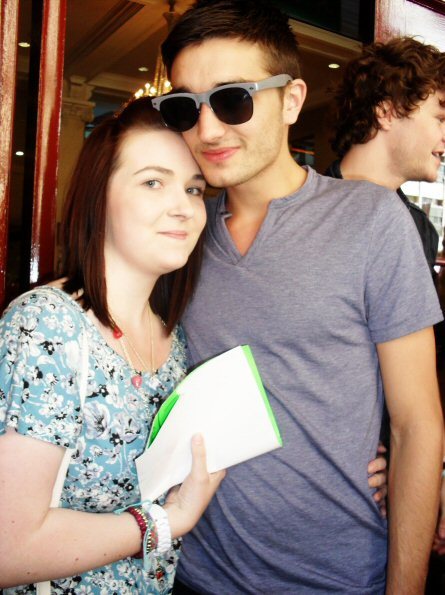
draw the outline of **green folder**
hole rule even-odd
[[[167,418],[181,395],[181,385],[192,375],[197,373],[201,369],[209,363],[210,359],[196,368],[188,375],[183,380],[164,402],[158,411],[153,421],[146,448],[150,447]],[[282,440],[278,426],[268,398],[251,349],[249,345],[242,345],[242,350],[251,370],[252,374],[255,379],[271,422],[280,445],[282,446]]]

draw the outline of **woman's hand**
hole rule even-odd
[[[387,450],[383,444],[380,442],[377,450],[378,457],[370,462],[367,470],[369,475],[368,482],[369,487],[377,490],[375,492],[372,497],[379,506],[381,515],[385,519],[387,514],[386,504],[387,488],[388,481],[387,460],[385,455]]]
[[[201,435],[194,435],[191,442],[192,454],[192,466],[191,471],[182,484],[170,490],[164,507],[168,514],[172,538],[182,536],[193,528],[200,518],[220,484],[225,475],[225,470],[214,473],[208,473],[207,469],[205,448],[203,439]]]

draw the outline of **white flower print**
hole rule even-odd
[[[69,368],[73,370],[79,369],[81,365],[81,349],[78,341],[74,340],[69,340],[64,344],[65,356],[66,363]]]
[[[111,418],[109,409],[104,405],[96,402],[89,403],[85,406],[84,413],[84,419],[87,426],[87,433],[86,437],[89,438],[106,437],[109,432],[109,427]]]
[[[58,322],[57,317],[53,315],[54,316],[47,316],[43,317],[43,320],[45,324],[48,329],[53,330],[57,329],[59,323]]]

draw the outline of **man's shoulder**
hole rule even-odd
[[[338,201],[354,201],[366,199],[372,203],[374,208],[377,204],[389,201],[395,204],[401,202],[394,191],[366,180],[346,180],[342,178],[329,176],[331,175],[315,173],[313,189],[314,195],[321,194],[332,195],[332,199],[336,197]]]
[[[343,178],[340,166],[340,160],[338,160],[333,161],[325,171],[323,177],[328,179],[332,185],[339,184],[350,190],[353,189],[354,192],[362,193],[363,192],[376,198],[376,200],[386,199],[391,196],[391,200],[397,203],[395,191],[384,186],[382,186],[368,180],[346,180]]]

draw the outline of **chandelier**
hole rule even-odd
[[[134,97],[137,98],[144,96],[148,96],[152,97],[164,94],[170,91],[172,87],[170,81],[168,80],[165,66],[162,60],[161,48],[159,48],[156,61],[155,72],[153,80],[148,82],[141,88],[134,93]],[[169,0],[169,11],[162,14],[167,24],[167,34],[169,33],[173,25],[175,19],[177,15],[174,11],[176,0]]]

